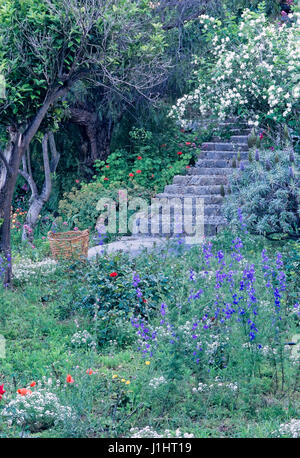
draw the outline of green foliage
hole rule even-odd
[[[193,163],[196,157],[197,149],[195,141],[200,144],[201,142],[199,136],[183,132],[171,125],[169,130],[163,134],[155,134],[142,128],[133,128],[129,133],[131,141],[130,149],[115,150],[108,158],[106,162],[102,161],[96,161],[96,167],[99,181],[112,185],[120,183],[127,188],[132,188],[137,185],[149,190],[154,194],[163,190],[164,186],[169,183],[176,174],[184,173],[186,166]]]
[[[128,333],[125,322],[129,322],[129,318],[133,313],[148,318],[155,309],[155,305],[167,291],[168,285],[168,278],[161,273],[157,275],[151,271],[144,273],[139,288],[139,295],[133,285],[134,268],[134,262],[129,259],[124,264],[124,259],[117,256],[111,259],[98,259],[88,267],[84,265],[75,265],[56,287],[63,289],[68,285],[72,294],[65,300],[64,305],[61,309],[61,316],[66,317],[77,312],[82,313],[86,316],[92,317],[96,320],[94,333],[97,339],[98,344],[102,345],[110,340],[115,340],[119,343],[125,344],[125,337]],[[78,274],[82,279],[82,283],[78,285]]]
[[[289,237],[299,237],[300,216],[299,197],[299,160],[296,156],[295,162],[291,162],[291,152],[289,148],[277,152],[269,150],[259,152],[259,160],[251,161],[243,170],[238,170],[232,175],[231,182],[231,194],[226,198],[224,206],[224,213],[231,227],[239,227],[240,225],[238,214],[240,208],[248,230],[256,234],[262,234],[269,236],[276,233],[280,234],[284,234]]]
[[[76,82],[97,73],[97,79],[104,79],[106,85],[114,85],[112,78],[107,81],[107,74],[118,76],[118,91],[128,92],[130,86],[137,88],[145,75],[147,80],[158,77],[156,71],[162,68],[160,60],[166,46],[163,32],[159,23],[149,15],[151,10],[148,2],[137,3],[126,0],[119,2],[113,1],[107,5],[102,0],[93,6],[89,1],[83,0],[81,10],[75,1],[66,2],[62,0],[55,0],[51,2],[32,0],[25,2],[21,0],[9,0],[0,4],[0,53],[1,71],[6,81],[6,95],[9,103],[1,102],[2,113],[1,125],[24,124],[35,116],[47,98],[68,85],[67,90]],[[64,102],[49,109],[47,123],[53,130],[64,116],[66,104]],[[143,70],[136,75],[132,68],[137,68],[143,64]],[[96,46],[101,44],[103,52],[95,54]]]

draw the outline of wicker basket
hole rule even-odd
[[[67,232],[55,233],[50,231],[48,234],[48,239],[50,243],[51,252],[54,259],[66,259],[75,257],[76,258],[87,258],[88,254],[89,240],[89,230],[85,230],[83,231],[71,231]]]

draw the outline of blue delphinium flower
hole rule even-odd
[[[134,271],[133,280],[133,286],[136,288],[140,282],[141,280],[139,274],[136,274]]]
[[[195,280],[196,282],[195,273],[191,268],[190,270],[190,274],[189,279],[194,282]]]
[[[209,240],[208,242],[204,243],[202,247],[203,254],[204,256],[205,263],[209,268],[210,266],[210,260],[213,256],[212,249],[212,244]],[[204,273],[208,273],[207,271]]]
[[[232,255],[231,253],[232,258],[239,262],[243,259],[243,257],[241,253],[241,249],[243,248],[243,244],[242,240],[238,237],[232,241],[232,245],[231,250],[232,248]]]
[[[246,234],[248,233],[247,229],[247,225],[244,223],[243,218],[242,212],[241,208],[238,208],[238,214],[240,225],[241,230]]]

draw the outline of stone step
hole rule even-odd
[[[184,217],[186,214],[189,218],[190,215],[200,215],[200,210],[196,208],[196,202],[192,205],[183,202],[180,206],[176,205],[175,209],[171,198],[164,206],[160,208],[160,213],[155,214],[153,215],[149,214],[148,219],[151,220],[159,220],[162,218],[167,217],[171,218],[172,221],[178,217]],[[221,216],[221,207],[222,209],[221,203],[213,204],[204,204],[204,216]],[[145,220],[147,217],[144,213],[138,218]]]
[[[205,158],[210,159],[225,159],[230,160],[237,159],[238,153],[239,152],[227,151],[207,151]],[[239,157],[243,160],[248,160],[248,152],[244,151],[240,151],[239,153]]]
[[[214,167],[209,168],[207,167],[203,167],[195,166],[188,171],[188,175],[193,175],[210,176],[226,176],[231,174],[234,169],[231,167],[222,167],[218,168]]]
[[[188,175],[184,176],[178,176],[180,175],[173,177],[173,184],[178,185],[186,185],[184,186],[193,185],[221,185],[221,184],[225,185],[228,183],[228,179],[225,175],[221,175],[213,176],[214,175],[207,176],[203,176],[199,175],[193,176]]]
[[[220,195],[215,194],[209,195],[203,195],[197,194],[199,195],[187,194],[178,194],[176,195],[164,192],[164,193],[159,194],[155,197],[162,198],[172,199],[176,198],[182,201],[190,198],[194,199],[196,198],[203,199],[204,203],[204,205],[213,204],[221,204],[223,201],[223,197]]]
[[[197,227],[195,219],[193,221],[186,224],[187,225],[171,222],[173,223],[163,225],[161,224],[155,224],[155,221],[152,226],[150,222],[141,222],[139,226],[137,226],[133,235],[135,236],[141,235],[144,237],[153,237],[157,236],[164,237],[170,237],[178,235],[189,236],[193,235],[192,232]],[[218,228],[226,226],[226,221],[223,217],[219,216],[206,216],[204,223],[204,235],[212,235],[217,232]],[[197,233],[201,233],[201,225],[200,227]]]
[[[247,136],[251,133],[251,129],[247,128],[233,128],[229,130],[232,135],[243,136]]]
[[[233,158],[234,156],[227,159],[212,159],[204,158],[198,159],[198,160],[195,165],[195,168],[205,168],[218,169],[216,168],[223,169],[233,169],[232,164]],[[243,159],[242,161],[245,167],[248,163],[248,159],[246,160]],[[190,174],[192,169],[189,169]]]
[[[240,135],[236,134],[238,135],[232,135],[227,139],[225,139],[219,136],[213,136],[211,140],[211,142],[216,143],[229,143],[236,144],[234,143],[248,145],[248,135]],[[232,132],[229,133],[232,134]]]
[[[222,187],[219,185],[210,185],[204,186],[192,185],[184,186],[184,187],[177,185],[167,185],[165,188],[164,192],[168,193],[169,194],[181,194],[198,195],[217,194],[221,195],[220,188]],[[224,188],[226,194],[227,187],[225,186]]]
[[[248,145],[248,135],[232,135],[230,139],[230,141],[238,144],[244,144]]]
[[[202,144],[202,150],[205,151],[248,151],[249,147],[248,148],[248,144],[241,143],[219,142],[206,142]]]

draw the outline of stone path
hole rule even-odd
[[[152,237],[130,236],[128,237],[123,237],[119,240],[102,246],[96,246],[89,249],[88,254],[88,259],[92,259],[97,255],[103,255],[104,253],[111,254],[119,252],[127,253],[131,256],[135,256],[139,254],[144,250],[152,250],[161,245],[166,241],[156,237],[150,238]]]
[[[195,166],[189,169],[186,175],[175,176],[172,184],[165,187],[164,192],[155,197],[168,208],[172,208],[172,199],[177,198],[182,202],[182,219],[179,223],[182,227],[178,228],[178,219],[176,222],[171,210],[170,222],[171,224],[169,233],[164,233],[162,221],[162,211],[151,219],[150,215],[141,215],[134,235],[130,237],[123,237],[119,240],[105,246],[106,253],[111,253],[119,251],[127,252],[134,256],[144,249],[152,249],[167,238],[174,237],[178,234],[178,230],[184,234],[184,212],[190,214],[195,223],[197,198],[204,199],[204,236],[215,236],[225,223],[221,210],[224,193],[228,192],[228,176],[232,173],[235,163],[238,168],[241,161],[245,166],[248,161],[248,136],[250,131],[245,124],[238,128],[233,122],[228,122],[221,125],[229,130],[232,135],[227,142],[215,136],[211,142],[202,144],[202,148]],[[89,250],[89,259],[104,252],[104,247],[94,247]],[[190,203],[188,207],[183,206],[183,201],[187,202],[187,197]],[[153,232],[153,226],[157,229],[154,236]]]

